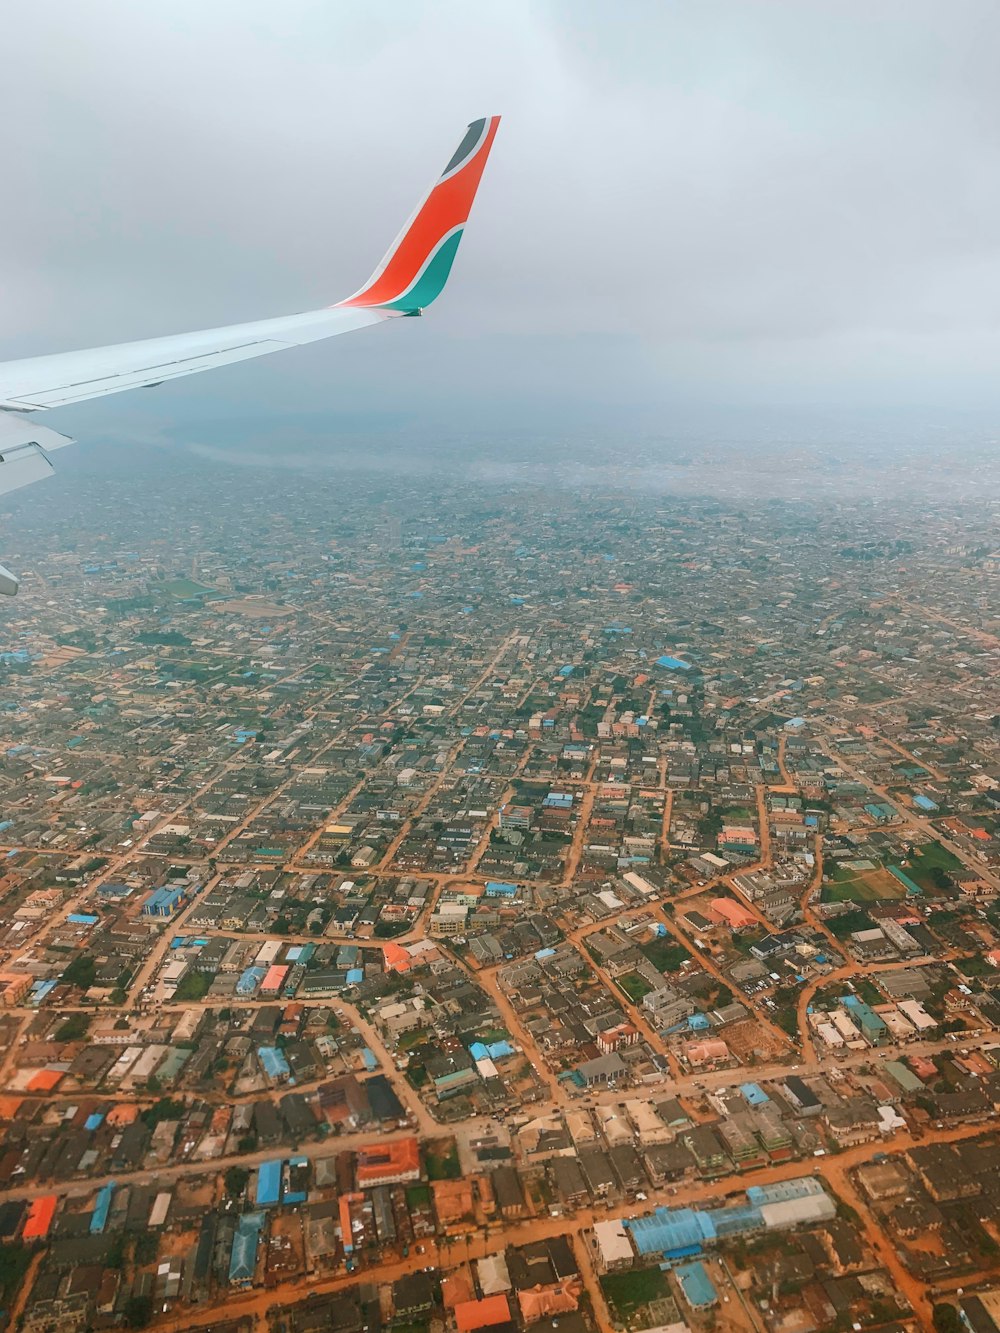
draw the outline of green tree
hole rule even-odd
[[[93,957],[86,953],[81,953],[69,964],[62,974],[61,979],[64,983],[77,986],[82,989],[87,989],[93,985],[96,978],[96,963]]]
[[[146,1124],[152,1127],[164,1120],[180,1120],[186,1112],[185,1102],[167,1097],[159,1100],[142,1113],[142,1118]]]
[[[231,1166],[225,1171],[224,1182],[226,1193],[233,1197],[238,1197],[244,1192],[249,1178],[249,1170],[238,1166]]]
[[[125,1302],[124,1313],[126,1322],[129,1328],[143,1328],[150,1323],[153,1313],[153,1301],[150,1295],[133,1295]]]
[[[81,1014],[73,1014],[54,1032],[55,1040],[59,1042],[68,1042],[80,1040],[86,1035],[89,1025],[89,1019],[87,1015]]]
[[[949,1303],[941,1303],[933,1306],[932,1323],[935,1333],[962,1333],[963,1324],[957,1308]]]

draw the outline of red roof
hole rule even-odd
[[[757,918],[746,908],[735,900],[723,897],[712,899],[711,909],[716,915],[724,920],[731,926],[735,928],[757,924]]]
[[[408,951],[400,945],[393,942],[383,944],[383,959],[386,970],[392,972],[405,972],[412,966],[412,958]]]
[[[377,1183],[381,1180],[419,1172],[419,1144],[415,1136],[379,1145],[364,1148],[358,1151],[356,1172],[358,1187],[363,1189],[368,1184]]]
[[[27,1091],[51,1091],[56,1088],[64,1076],[64,1071],[43,1068],[37,1071],[31,1076],[26,1085]]]
[[[53,1194],[34,1199],[31,1203],[22,1233],[22,1240],[42,1239],[47,1235],[55,1213],[57,1204],[57,1196]]]
[[[501,1293],[476,1301],[466,1301],[455,1306],[454,1313],[459,1333],[471,1333],[476,1330],[510,1321],[510,1310],[507,1297]]]

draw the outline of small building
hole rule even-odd
[[[261,1212],[254,1212],[241,1215],[233,1237],[228,1277],[230,1285],[247,1286],[252,1284],[256,1268],[257,1252],[261,1233],[265,1225],[265,1214]]]
[[[718,1296],[714,1286],[702,1262],[696,1261],[676,1268],[675,1274],[682,1294],[689,1307],[695,1310],[706,1310],[718,1303]]]
[[[155,890],[146,898],[142,905],[141,912],[143,916],[168,919],[176,915],[183,905],[185,897],[185,891],[183,887],[178,887],[170,889],[164,887]]]
[[[455,1306],[454,1313],[458,1333],[478,1333],[478,1330],[510,1323],[511,1313],[507,1296],[501,1293],[477,1300],[462,1302]]]
[[[621,1219],[594,1222],[593,1230],[599,1265],[603,1272],[612,1272],[630,1268],[635,1257],[628,1233]]]

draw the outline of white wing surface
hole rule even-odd
[[[448,277],[499,123],[499,116],[472,122],[449,162],[367,283],[355,294],[334,306],[304,313],[185,334],[0,363],[0,495],[51,475],[50,452],[73,441],[35,423],[38,412],[135,388],[146,387],[349,332],[405,315],[419,315],[440,294]],[[18,581],[0,565],[0,593],[15,593]]]

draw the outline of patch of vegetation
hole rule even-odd
[[[462,1174],[456,1141],[452,1138],[434,1141],[426,1147],[424,1157],[428,1181],[452,1180],[460,1178]]]
[[[185,635],[177,631],[144,631],[135,635],[136,641],[145,645],[156,646],[154,645],[189,647],[192,641]]]
[[[406,1188],[406,1199],[408,1208],[418,1210],[431,1207],[431,1191],[426,1185],[414,1185]]]
[[[390,939],[398,935],[406,933],[410,929],[411,923],[403,919],[396,921],[379,921],[376,925],[373,933],[375,939]]]
[[[633,1003],[639,1004],[645,995],[654,989],[646,978],[637,973],[633,972],[622,975],[617,980],[617,984]]]
[[[941,1303],[933,1306],[932,1319],[932,1326],[935,1333],[963,1333],[964,1327],[961,1317],[956,1307],[949,1303]]]
[[[854,989],[859,998],[869,1006],[884,1003],[884,997],[875,984],[865,976],[854,980]]]
[[[979,977],[995,974],[995,969],[982,954],[973,954],[966,957],[955,959],[955,964],[966,977]]]
[[[154,1262],[157,1258],[159,1247],[159,1235],[154,1231],[148,1230],[140,1233],[136,1239],[133,1254],[133,1261],[138,1266],[143,1266]]]
[[[788,1035],[794,1037],[798,1036],[797,1006],[798,1000],[798,995],[796,990],[785,987],[779,987],[773,992],[772,996],[775,1006],[772,1017],[775,1023]]]
[[[657,938],[641,946],[641,951],[648,960],[660,971],[665,973],[676,972],[691,956],[688,950],[682,945],[672,940],[665,938]]]
[[[226,1192],[229,1196],[238,1197],[244,1193],[249,1177],[249,1170],[238,1166],[231,1166],[225,1171],[224,1182]]]
[[[167,1097],[159,1100],[141,1113],[141,1117],[146,1124],[152,1127],[165,1120],[180,1120],[186,1112],[185,1102]]]
[[[844,939],[855,932],[874,928],[875,924],[874,920],[865,910],[855,909],[829,919],[826,924],[834,936],[839,939]]]
[[[89,1027],[90,1019],[86,1014],[71,1014],[68,1019],[57,1028],[54,1034],[55,1040],[59,1042],[70,1042],[80,1040],[86,1036]]]
[[[413,1050],[428,1039],[428,1031],[422,1028],[418,1028],[400,1035],[397,1042],[397,1048],[402,1051],[409,1052]]]
[[[181,599],[185,599],[214,592],[215,590],[205,585],[200,584],[186,577],[181,577],[170,580],[166,580],[156,585],[156,590],[166,592],[169,596]]]
[[[147,1326],[151,1321],[153,1314],[153,1298],[149,1295],[133,1295],[128,1298],[124,1307],[124,1315],[127,1326],[131,1328],[142,1328]]]
[[[623,1323],[627,1323],[639,1309],[669,1294],[669,1290],[665,1274],[658,1268],[644,1268],[626,1272],[605,1274],[600,1279],[600,1284],[608,1304]]]
[[[203,999],[207,994],[214,979],[214,974],[190,971],[182,979],[176,988],[173,998],[178,1001],[195,1001]]]
[[[749,931],[742,931],[732,935],[731,943],[737,952],[745,956],[749,956],[752,946],[763,938],[766,932],[762,928]]]
[[[0,1249],[0,1296],[5,1306],[9,1307],[28,1269],[31,1259],[31,1251],[26,1245],[7,1241]]]
[[[88,989],[93,985],[96,978],[97,968],[95,960],[92,956],[86,953],[80,953],[67,967],[62,974],[61,981],[67,984],[76,986],[84,990]]]
[[[941,891],[952,887],[952,875],[963,869],[962,862],[939,843],[935,841],[914,849],[908,860],[908,864],[900,868],[922,889]]]

